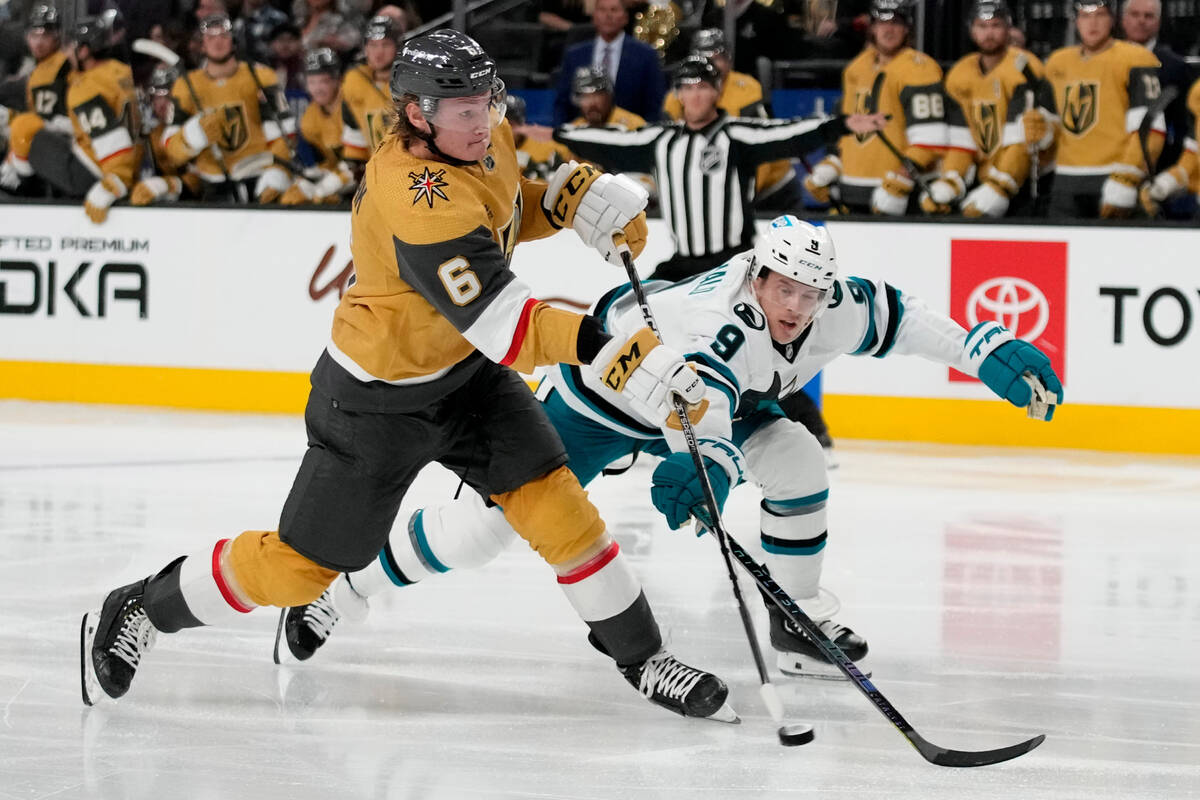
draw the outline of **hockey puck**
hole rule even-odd
[[[803,723],[794,723],[792,724],[785,724],[778,729],[778,737],[781,744],[785,746],[798,746],[807,744],[813,741],[815,737],[814,729],[811,725]]]

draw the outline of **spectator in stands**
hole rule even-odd
[[[345,59],[360,46],[361,40],[359,31],[345,16],[334,9],[334,0],[303,0],[296,20],[301,29],[301,41],[304,52],[327,47]]]
[[[580,66],[593,66],[602,69],[609,75],[614,87],[614,100],[617,105],[647,120],[660,119],[666,80],[656,52],[653,48],[626,35],[624,30],[629,16],[620,0],[596,0],[592,19],[596,29],[596,38],[567,48],[556,89],[555,108],[555,123],[561,123],[576,116],[578,111],[571,101],[571,80]]]
[[[791,27],[777,4],[771,7],[753,0],[729,0],[734,6],[737,17],[733,68],[742,73],[754,75],[758,74],[758,60],[763,57],[769,61],[804,58],[804,49],[802,32]],[[724,29],[724,3],[711,2],[703,17],[703,26]]]
[[[528,178],[546,180],[560,164],[570,160],[571,154],[567,148],[547,138],[533,138],[525,132],[527,121],[525,100],[518,95],[510,94],[507,99],[506,117],[513,129],[517,159],[523,175]]]
[[[944,119],[942,71],[935,61],[908,45],[912,24],[912,7],[906,0],[872,0],[871,44],[843,70],[841,110],[846,114],[871,110],[890,116],[884,132],[889,142],[919,170],[926,173],[936,164],[946,144],[947,132]],[[842,136],[837,149],[818,164],[804,183],[816,200],[826,203],[834,201],[844,210],[899,216],[916,207],[913,178],[904,164],[878,136],[869,134]]]
[[[733,70],[724,33],[720,28],[709,28],[696,31],[691,40],[691,55],[709,59],[721,74],[721,90],[717,106],[732,117],[752,117],[769,118],[760,82],[751,76]],[[781,160],[760,165],[757,170],[754,208],[764,210],[790,211],[802,207],[803,199],[791,160]],[[682,118],[682,106],[673,90],[664,101],[664,113],[668,118],[678,120]]]
[[[1159,38],[1162,9],[1160,0],[1127,0],[1122,8],[1121,25],[1126,41],[1145,47],[1157,57],[1161,64],[1158,74],[1160,87],[1174,86],[1178,95],[1165,109],[1166,137],[1159,163],[1164,166],[1175,164],[1183,153],[1185,138],[1189,135],[1188,112],[1185,101],[1191,81],[1191,76],[1186,62]],[[1176,210],[1172,204],[1164,207],[1168,217],[1191,218],[1195,206],[1189,202]]]
[[[1057,49],[1046,61],[1046,69],[1062,124],[1058,143],[1056,176],[1051,197],[1050,213],[1057,216],[1091,218],[1118,218],[1130,216],[1138,202],[1138,189],[1162,150],[1166,125],[1160,113],[1150,120],[1143,136],[1139,131],[1149,107],[1159,95],[1158,59],[1144,47],[1114,39],[1115,0],[1074,0],[1075,22],[1080,44]]]
[[[304,86],[303,77],[303,52],[300,30],[290,22],[284,22],[273,29],[267,40],[269,55],[267,63],[275,71],[278,82],[286,91],[302,90]]]
[[[290,21],[286,13],[270,4],[267,0],[243,0],[241,13],[235,23],[235,38],[238,43],[240,52],[261,63],[269,63],[271,59],[269,40],[270,34],[280,26]]]

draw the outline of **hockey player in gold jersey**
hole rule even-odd
[[[761,83],[750,75],[733,70],[724,33],[720,28],[706,28],[697,31],[692,36],[690,54],[708,58],[721,74],[721,87],[717,105],[731,117],[751,117],[768,118]],[[785,159],[760,165],[755,174],[755,208],[790,209],[798,207],[802,201],[797,186],[790,188],[796,179],[791,160]],[[664,99],[664,115],[678,121],[683,118],[683,108],[676,93],[672,89]]]
[[[342,159],[342,102],[340,88],[340,63],[330,48],[320,48],[307,53],[305,57],[306,88],[312,100],[301,117],[300,133],[317,154],[317,165],[305,170],[304,177],[297,179],[280,200],[283,205],[290,205],[305,203],[337,203],[354,187],[354,176],[352,170]]]
[[[1141,189],[1141,203],[1148,215],[1153,217],[1158,215],[1161,204],[1185,192],[1200,195],[1200,110],[1200,80],[1196,80],[1189,90],[1186,100],[1190,126],[1190,135],[1185,138],[1183,151],[1176,163],[1158,174]]]
[[[273,203],[292,185],[292,173],[276,162],[288,163],[290,154],[285,138],[295,135],[295,122],[274,71],[264,65],[244,63],[236,58],[230,18],[223,13],[207,16],[199,23],[205,60],[203,66],[180,77],[172,91],[175,104],[175,116],[165,134],[168,155],[175,166],[191,163],[205,185],[205,199],[233,199],[249,189],[258,202]]]
[[[130,204],[136,206],[144,206],[156,203],[170,203],[185,195],[190,199],[199,198],[203,182],[188,165],[179,167],[171,163],[163,136],[173,113],[172,89],[178,77],[178,70],[160,65],[152,73],[146,88],[150,114],[143,121],[144,140],[149,145],[154,174],[145,176],[135,185],[130,193]]]
[[[546,180],[560,165],[572,159],[569,149],[547,137],[543,139],[537,139],[517,130],[526,128],[527,123],[526,104],[524,99],[516,95],[508,95],[506,117],[513,129],[514,141],[518,163],[524,177]]]
[[[456,31],[442,30],[409,39],[396,62],[390,89],[398,111],[396,124],[370,160],[351,208],[352,251],[357,279],[335,311],[331,340],[314,369],[306,419],[309,447],[275,531],[250,531],[174,561],[153,576],[110,592],[100,608],[84,616],[80,638],[83,699],[87,704],[124,695],[157,633],[229,621],[261,605],[300,606],[316,600],[339,573],[371,564],[386,542],[403,496],[420,468],[435,461],[458,473],[483,504],[492,504],[544,560],[590,629],[590,639],[646,698],[679,714],[734,722],[724,682],[667,654],[641,585],[566,463],[565,449],[539,403],[515,371],[553,363],[585,364],[650,417],[666,419],[672,394],[696,404],[705,385],[681,357],[643,329],[628,340],[611,338],[598,318],[552,308],[536,299],[508,267],[515,245],[569,227],[610,262],[620,261],[613,235],[622,232],[635,253],[645,242],[644,192],[634,181],[567,163],[546,183],[520,178],[495,64],[472,39]],[[413,526],[414,537],[424,537],[423,526],[454,523],[430,518]]]
[[[1051,214],[1070,217],[1128,217],[1137,205],[1138,189],[1148,172],[1147,155],[1152,166],[1161,151],[1165,136],[1165,123],[1160,112],[1150,121],[1144,143],[1138,135],[1150,105],[1159,97],[1158,60],[1148,49],[1112,38],[1115,15],[1113,0],[1076,0],[1074,5],[1080,44],[1058,49],[1046,61],[1046,71],[1062,121],[1057,154],[1057,171],[1051,198]]]
[[[364,49],[366,63],[357,65],[348,70],[343,77],[342,92],[344,103],[342,141],[345,158],[365,162],[378,147],[392,123],[392,104],[388,87],[392,65],[396,55],[399,30],[391,17],[380,15],[368,21],[364,34]]]
[[[0,139],[17,142],[0,165],[0,189],[16,191],[23,181],[34,173],[29,161],[28,152],[33,146],[33,138],[39,135],[46,137],[57,136],[68,145],[74,131],[66,107],[68,81],[71,71],[70,61],[61,47],[59,12],[51,5],[39,4],[32,9],[26,29],[26,42],[35,65],[26,80],[25,110],[18,111],[0,106]]]
[[[1043,79],[1044,68],[1035,55],[1008,45],[1012,19],[1010,10],[1004,0],[977,0],[970,11],[970,34],[979,51],[963,57],[950,69],[945,80],[947,108],[948,145],[940,177],[930,185],[934,197],[921,199],[926,212],[950,212],[952,204],[961,202],[963,215],[999,217],[1008,213],[1033,214],[1029,187],[1020,195],[1023,202],[1010,209],[1010,205],[1031,174],[1032,159],[1039,159],[1036,173],[1042,185],[1048,187],[1057,119],[1049,86]],[[964,198],[965,182],[975,175],[976,187]],[[1025,66],[1035,79],[1032,85],[1025,74]]]
[[[923,173],[932,170],[946,145],[947,130],[945,125],[941,68],[931,58],[907,45],[912,25],[912,10],[907,0],[873,0],[871,6],[870,43],[843,71],[842,113],[880,112],[891,117],[882,134]],[[852,211],[902,216],[908,210],[915,181],[892,151],[873,133],[843,136],[836,152],[820,162],[805,181],[806,188],[820,202],[830,202],[836,190],[839,203]]]

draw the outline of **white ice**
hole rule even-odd
[[[0,416],[0,798],[595,798],[956,798],[1088,800],[1200,797],[1200,460],[1108,455],[841,442],[833,481],[824,583],[843,599],[842,620],[870,639],[874,683],[925,737],[945,747],[987,750],[1045,732],[1044,746],[1011,763],[959,771],[929,765],[850,684],[775,677],[791,719],[814,723],[817,740],[802,748],[782,748],[758,696],[758,683],[717,548],[709,538],[669,532],[649,504],[646,469],[595,482],[590,492],[639,571],[673,652],[724,677],[743,722],[737,726],[678,718],[642,700],[596,651],[542,562],[520,543],[482,571],[454,573],[375,598],[366,623],[341,626],[315,660],[288,673],[270,661],[276,612],[261,608],[233,630],[201,629],[161,637],[122,702],[85,710],[79,697],[79,618],[112,588],[148,575],[174,558],[246,529],[273,529],[305,444],[301,419],[3,402]],[[757,496],[746,486],[731,496],[727,522],[738,538],[756,552]],[[422,477],[405,506],[442,500],[455,489],[447,472]],[[765,643],[765,612],[755,604],[760,634]]]

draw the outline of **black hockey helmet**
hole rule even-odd
[[[407,40],[394,61],[390,87],[393,100],[398,103],[406,95],[417,96],[421,110],[427,117],[436,113],[438,100],[481,95],[490,92],[492,97],[491,103],[498,108],[502,119],[504,108],[504,83],[498,78],[496,63],[474,39],[460,32],[449,29],[442,29]]]
[[[516,125],[525,124],[527,120],[527,109],[526,102],[523,97],[514,94],[506,96],[506,117],[510,123]]]
[[[341,64],[336,54],[329,47],[321,47],[307,52],[304,57],[304,72],[309,75],[316,74],[326,74],[338,78],[341,74]]]
[[[26,27],[26,31],[43,30],[41,31],[51,30],[56,32],[62,27],[59,13],[53,5],[45,4],[38,4],[31,10]]]
[[[173,67],[163,65],[159,65],[153,70],[147,83],[147,90],[150,95],[169,95],[175,83],[179,76],[178,70]]]
[[[1010,25],[1013,20],[1012,12],[1006,0],[977,0],[972,5],[967,21],[1000,19]]]
[[[69,40],[78,46],[86,46],[94,55],[98,55],[110,47],[112,31],[103,17],[82,17],[77,19],[69,35]]]
[[[719,28],[705,28],[696,31],[692,36],[690,50],[692,55],[698,55],[706,58],[710,58],[718,54],[728,54],[728,47],[724,31]]]
[[[219,12],[204,17],[199,23],[199,30],[202,35],[218,35],[223,34],[232,35],[233,26],[229,15],[223,12]]]
[[[910,27],[913,25],[913,12],[910,0],[872,0],[870,14],[873,21],[898,21]]]
[[[1116,15],[1116,7],[1115,0],[1074,0],[1073,5],[1075,16],[1082,12],[1091,12],[1101,8],[1106,8],[1115,21]]]
[[[707,58],[699,56],[689,56],[678,65],[674,73],[672,85],[677,90],[680,86],[706,82],[719,90],[721,83],[721,75],[715,65]]]
[[[571,85],[571,93],[572,97],[600,92],[613,93],[613,84],[607,72],[600,67],[588,66],[582,66],[577,69],[572,78]]]
[[[378,15],[371,18],[366,24],[364,31],[364,40],[389,40],[396,41],[401,32],[394,18],[387,15]]]

